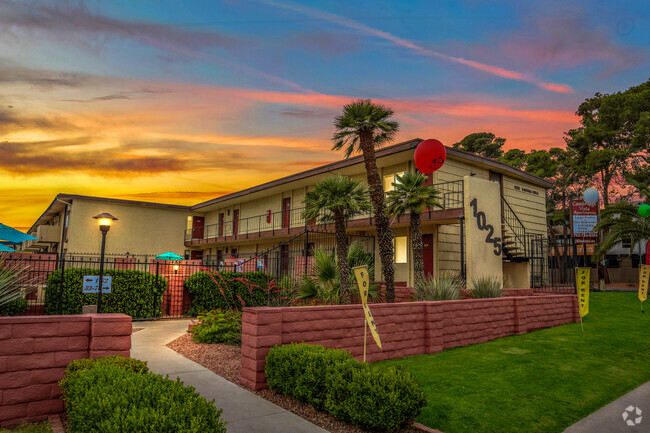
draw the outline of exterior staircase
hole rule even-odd
[[[529,260],[530,254],[528,246],[526,230],[523,224],[507,201],[502,196],[502,245],[503,249],[502,254],[503,261],[510,262],[519,262]]]

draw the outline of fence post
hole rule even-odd
[[[63,291],[64,287],[65,269],[65,253],[61,251],[61,258],[60,262],[61,266],[61,275],[59,291],[58,308],[58,314],[62,316],[62,309]]]
[[[157,291],[158,285],[159,264],[158,260],[157,262],[156,260],[156,272],[154,282],[154,295],[153,314],[153,318],[156,318],[157,311],[158,297]]]
[[[304,276],[308,275],[307,274],[308,268],[309,244],[309,232],[310,231],[306,230],[305,234],[304,255],[304,262],[305,260],[304,269]]]

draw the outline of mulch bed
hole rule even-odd
[[[229,381],[241,386],[240,382],[241,352],[240,347],[221,344],[213,344],[195,343],[190,334],[186,334],[167,344],[168,347],[189,359],[205,367]],[[343,423],[330,415],[319,411],[309,405],[298,402],[289,397],[278,394],[270,390],[266,389],[258,391],[250,391],[265,399],[333,433],[364,433],[365,430]],[[412,426],[401,430],[402,433],[420,433],[423,431]]]

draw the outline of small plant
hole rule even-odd
[[[0,307],[4,306],[10,311],[14,311],[18,306],[23,304],[19,301],[25,296],[25,288],[29,286],[32,281],[28,281],[28,275],[29,267],[20,260],[7,260],[4,254],[0,254]],[[13,303],[12,307],[6,307],[9,303]],[[1,310],[0,314],[4,314]]]
[[[218,309],[199,315],[199,323],[192,328],[190,332],[193,334],[193,338],[195,342],[212,344],[220,343],[230,345],[241,345],[241,329],[242,313],[236,311]]]
[[[7,303],[0,305],[0,316],[14,316],[23,313],[27,310],[28,303],[26,299],[22,298],[18,298],[11,301]]]
[[[416,301],[432,301],[455,300],[461,299],[461,288],[463,287],[464,283],[462,278],[456,274],[451,272],[445,272],[438,275],[429,277],[425,280],[424,284],[420,286],[416,286],[414,296]]]
[[[490,277],[476,277],[471,280],[468,288],[468,292],[471,298],[477,299],[482,298],[497,298],[503,296],[503,284],[500,278],[494,276]]]

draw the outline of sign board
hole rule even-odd
[[[584,268],[580,267],[576,269],[576,282],[580,317],[583,317],[587,315],[589,311],[590,270],[590,268]]]
[[[598,243],[598,232],[593,232],[593,229],[598,221],[598,204],[590,205],[581,200],[573,200],[571,203],[572,227],[572,232],[574,237],[578,242],[585,243]]]
[[[83,282],[82,293],[98,293],[99,287],[99,276],[94,276],[83,276]],[[102,294],[107,294],[111,293],[112,276],[104,276],[102,286]]]
[[[650,265],[639,265],[639,284],[638,297],[641,302],[644,302],[647,298],[648,288],[650,280]]]

